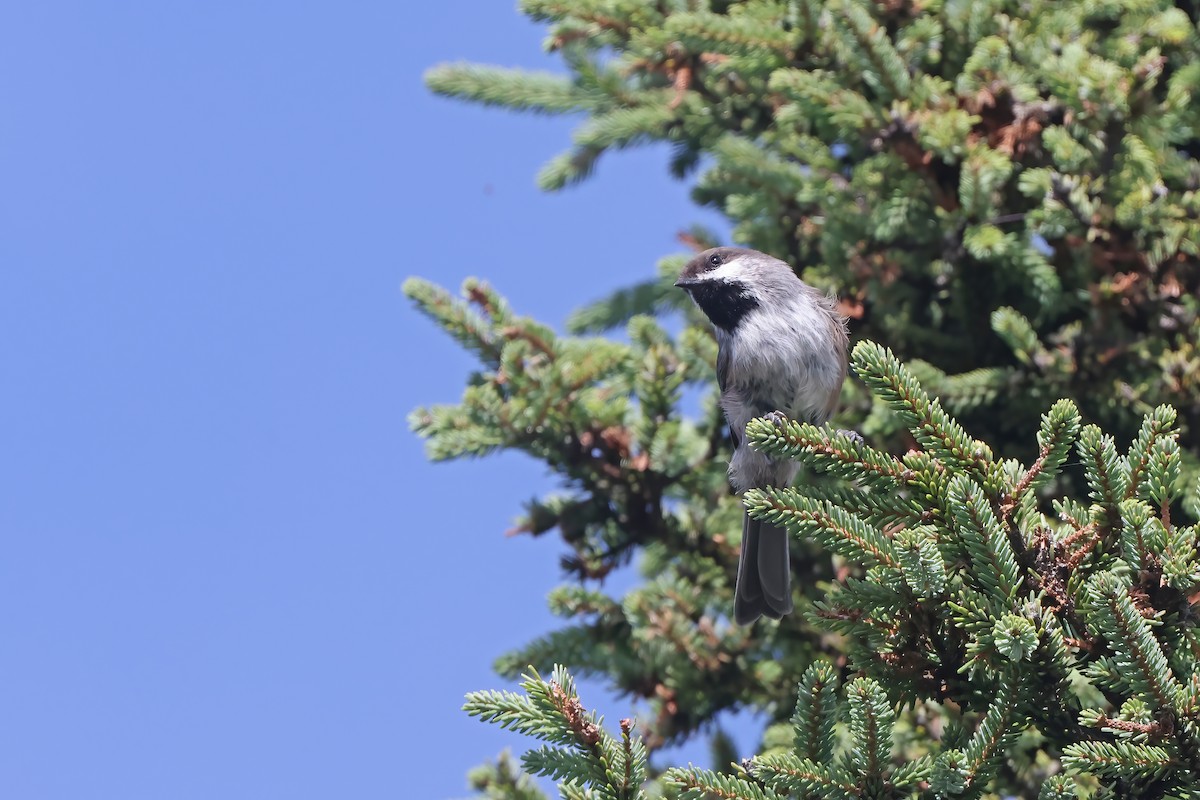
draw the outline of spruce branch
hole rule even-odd
[[[911,79],[904,61],[896,51],[885,29],[872,18],[862,3],[857,0],[843,0],[835,6],[833,17],[836,31],[843,32],[845,39],[844,44],[846,55],[855,54],[864,68],[862,77],[879,95],[882,100],[887,101],[904,99],[909,93]]]
[[[798,42],[794,33],[779,25],[780,20],[762,15],[745,15],[734,16],[709,12],[672,13],[664,27],[664,33],[680,42],[687,51],[695,53],[752,54],[758,56],[765,52],[778,54],[778,64],[786,63]]]
[[[568,781],[577,785],[583,785],[587,780],[592,768],[586,755],[548,746],[544,746],[526,752],[522,757],[523,768],[526,772],[542,776],[555,781]]]
[[[494,338],[489,320],[472,311],[466,304],[452,298],[448,292],[427,281],[410,277],[403,285],[403,291],[416,305],[419,310],[449,333],[452,337],[470,351],[474,352],[490,365],[498,366],[502,350]],[[476,285],[472,284],[465,287],[468,292]]]
[[[747,439],[755,448],[776,457],[806,462],[824,471],[842,478],[859,479],[864,487],[879,488],[893,488],[904,483],[908,469],[894,456],[873,449],[862,440],[842,431],[835,431],[791,420],[778,421],[766,418],[751,419],[746,429]]]
[[[1125,498],[1129,481],[1129,467],[1117,452],[1113,437],[1103,434],[1096,425],[1088,425],[1083,428],[1077,444],[1078,453],[1085,467],[1091,496],[1100,506],[1104,513],[1102,523],[1111,530],[1120,527],[1120,502]]]
[[[1129,477],[1125,495],[1126,499],[1138,496],[1143,482],[1148,479],[1154,452],[1161,447],[1160,442],[1167,438],[1174,440],[1172,429],[1176,419],[1175,409],[1166,405],[1158,407],[1144,418],[1137,437],[1131,446],[1128,457],[1129,469]]]
[[[664,103],[617,109],[595,116],[574,132],[573,138],[578,148],[586,152],[602,152],[609,149],[626,147],[666,136],[671,125],[677,118],[677,110]]]
[[[485,722],[494,722],[505,728],[543,738],[550,738],[558,733],[550,721],[532,701],[529,697],[510,692],[488,691],[470,692],[462,709],[472,716],[476,716]],[[568,738],[563,743],[573,742],[573,738]]]
[[[523,768],[529,772],[580,787],[589,786],[602,800],[636,800],[642,797],[642,786],[646,777],[646,749],[631,738],[632,723],[626,719],[621,726],[622,735],[619,741],[603,728],[599,719],[583,708],[571,677],[563,667],[555,666],[552,679],[546,682],[530,667],[521,686],[526,695],[507,692],[476,692],[468,694],[464,709],[471,715],[550,742],[552,746],[546,746],[529,751],[522,758]]]
[[[752,773],[778,794],[771,796],[796,796],[808,798],[829,798],[833,800],[851,800],[863,795],[862,788],[832,766],[815,763],[808,759],[799,759],[789,754],[764,755],[754,760]]]
[[[1070,450],[1078,435],[1081,422],[1077,407],[1071,400],[1060,400],[1043,416],[1038,435],[1039,454],[1035,462],[1022,476],[1016,485],[1001,502],[1001,510],[1005,522],[1009,518],[1025,492],[1043,486],[1055,477],[1065,462]]]
[[[857,373],[886,403],[899,413],[919,443],[934,457],[982,476],[992,460],[992,453],[986,444],[971,439],[956,421],[943,410],[938,400],[929,398],[912,375],[889,350],[869,341],[860,341],[852,350],[852,363]]]
[[[1100,541],[1101,535],[1098,526],[1093,521],[1081,526],[1078,522],[1072,519],[1070,521],[1075,530],[1060,541],[1058,546],[1063,554],[1062,564],[1068,572],[1075,569]]]
[[[846,695],[848,700],[851,744],[848,754],[849,767],[867,786],[882,785],[886,768],[890,767],[892,744],[892,729],[895,719],[895,715],[887,698],[880,686],[873,680],[866,678],[858,678],[846,686]]]
[[[786,527],[791,533],[812,536],[828,549],[867,566],[879,565],[895,569],[900,567],[899,558],[891,541],[880,531],[854,515],[825,501],[814,500],[791,490],[768,487],[748,491],[745,496],[745,504],[752,516]]]
[[[603,101],[603,95],[597,96],[560,75],[461,63],[440,65],[427,71],[423,79],[431,90],[440,95],[518,110],[552,114],[567,113],[593,107]]]
[[[570,151],[554,157],[542,167],[536,178],[537,185],[544,191],[557,191],[586,179],[591,175],[604,149],[597,147],[578,147]]]
[[[649,3],[614,2],[606,0],[520,0],[519,8],[532,19],[562,23],[591,25],[600,30],[613,32],[624,37],[634,28],[659,23],[662,18]]]
[[[1137,744],[1126,742],[1081,742],[1065,747],[1063,755],[1063,763],[1065,767],[1091,773],[1101,777],[1125,779],[1161,777],[1177,765],[1164,748],[1158,746]]]
[[[833,748],[835,743],[834,726],[838,718],[837,699],[838,682],[835,670],[826,661],[815,662],[806,669],[798,687],[796,708],[791,720],[794,732],[794,749],[797,757],[819,764],[829,763],[833,756]]]
[[[1088,619],[1097,635],[1103,636],[1110,644],[1122,682],[1126,683],[1155,709],[1173,712],[1177,710],[1180,687],[1148,622],[1135,606],[1126,585],[1112,572],[1096,574],[1088,583],[1090,603]]]
[[[1046,780],[1039,791],[1038,800],[1075,800],[1079,797],[1076,784],[1070,776],[1060,775],[1055,775]]]
[[[1142,722],[1112,717],[1096,709],[1085,709],[1081,714],[1081,723],[1129,738],[1132,741],[1144,741],[1151,738],[1160,739],[1165,731],[1165,726],[1158,722]]]
[[[1022,722],[1018,714],[1020,693],[1017,677],[1011,672],[1001,682],[995,697],[990,702],[988,710],[971,739],[963,750],[963,758],[958,767],[968,786],[984,787],[994,770],[997,760],[1005,755],[1008,748],[1021,730]]]
[[[468,785],[489,800],[547,800],[546,796],[535,784],[530,776],[521,772],[514,763],[509,753],[505,751],[494,763],[487,763],[470,771],[468,775]]]
[[[1016,358],[1028,367],[1039,370],[1049,370],[1059,366],[1058,360],[1042,342],[1029,319],[1012,307],[1002,307],[993,312],[990,319],[991,328],[1006,344]]]
[[[1151,566],[1151,561],[1156,559],[1151,554],[1162,549],[1158,541],[1161,537],[1155,536],[1151,524],[1151,510],[1145,502],[1138,500],[1124,500],[1120,504],[1121,527],[1120,531],[1121,547],[1124,560],[1135,573]]]
[[[887,116],[864,95],[850,88],[840,85],[822,70],[781,69],[773,72],[769,80],[769,88],[787,102],[794,104],[791,109],[785,104],[778,113],[786,119],[793,116],[800,122],[820,132],[861,134],[887,124]]]
[[[665,776],[668,784],[680,792],[680,800],[707,800],[714,797],[723,800],[775,800],[781,796],[773,791],[766,791],[758,784],[734,775],[728,775],[694,767],[669,769]]]
[[[947,576],[944,559],[939,549],[936,530],[929,526],[917,526],[900,530],[894,537],[905,581],[916,597],[926,599],[933,599],[942,595],[946,588]]]
[[[981,488],[963,475],[952,480],[949,494],[955,527],[974,566],[971,577],[979,582],[979,588],[996,600],[1007,605],[1013,601],[1021,587],[1021,579],[1016,556],[1004,527],[993,511]]]

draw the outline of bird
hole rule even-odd
[[[756,250],[727,246],[704,250],[686,264],[674,285],[686,291],[712,324],[718,345],[716,372],[721,404],[734,446],[728,472],[731,485],[738,494],[752,488],[790,486],[799,466],[790,460],[773,458],[751,448],[744,432],[750,419],[765,416],[789,418],[823,426],[836,411],[847,370],[848,333],[845,317],[839,312],[836,299],[803,282],[786,262]],[[734,619],[739,625],[749,625],[762,616],[778,620],[793,610],[787,530],[766,521],[753,519],[745,513],[742,542],[735,588]]]

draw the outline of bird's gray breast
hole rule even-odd
[[[747,341],[750,325],[742,325],[735,340],[728,343],[731,349],[726,380],[726,393],[735,396],[740,407],[737,417],[752,418],[778,410],[795,419],[823,424],[830,397],[838,382],[837,361],[828,354],[819,351],[815,342],[795,335],[795,329],[785,329],[772,336],[767,331],[760,334],[761,342]]]

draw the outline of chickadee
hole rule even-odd
[[[732,487],[740,493],[751,487],[790,486],[798,466],[789,460],[775,460],[751,448],[745,440],[745,426],[753,418],[780,412],[791,418],[821,426],[834,414],[847,370],[848,336],[844,317],[837,311],[835,299],[802,282],[787,263],[752,249],[721,247],[703,251],[686,265],[675,285],[684,289],[713,324],[718,343],[717,374],[721,403],[735,447],[728,470]],[[787,530],[745,515],[742,544],[735,594],[734,617],[738,624],[749,624],[762,615],[777,619],[793,610]]]

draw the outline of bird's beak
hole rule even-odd
[[[682,278],[682,277],[674,283],[674,286],[679,288],[688,289],[700,282],[694,278]]]

